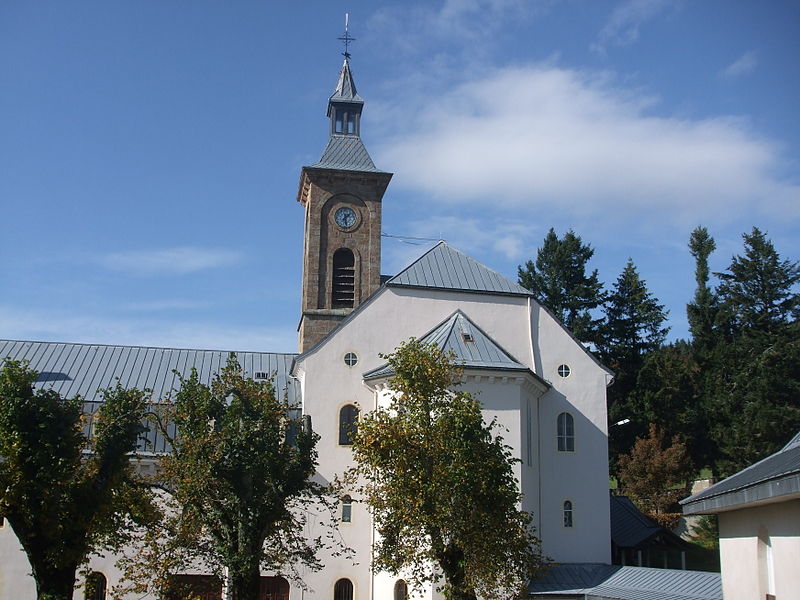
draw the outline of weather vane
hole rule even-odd
[[[345,28],[343,36],[339,37],[338,40],[342,41],[344,45],[345,51],[343,55],[346,59],[350,59],[349,46],[350,42],[355,41],[355,38],[351,37],[348,30],[349,24],[349,13],[345,13]]]

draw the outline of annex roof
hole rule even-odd
[[[310,167],[315,168],[368,172],[383,172],[375,166],[360,137],[352,135],[342,135],[332,134],[321,158],[318,162]]]
[[[791,496],[800,496],[800,432],[781,450],[742,470],[722,481],[681,501],[684,514],[714,513],[757,502],[774,501]]]
[[[610,499],[611,531],[611,536],[613,544],[621,548],[635,548],[656,538],[661,542],[674,546],[684,546],[685,542],[678,536],[668,529],[659,525],[642,513],[628,497],[612,495]]]
[[[408,267],[389,280],[386,285],[390,286],[457,290],[470,292],[520,296],[531,296],[530,292],[526,289],[446,243],[442,240]]]
[[[519,362],[503,349],[487,334],[475,325],[462,311],[458,310],[419,340],[423,342],[435,344],[443,350],[454,354],[455,362],[466,368],[520,371],[530,372],[529,368]],[[389,377],[395,373],[389,365],[385,364],[364,374],[364,379],[368,380]]]
[[[0,364],[6,359],[26,361],[39,373],[35,386],[42,389],[52,389],[64,397],[83,396],[87,414],[94,414],[103,399],[97,391],[115,386],[117,380],[125,388],[151,389],[153,402],[166,397],[181,384],[174,371],[185,377],[190,375],[192,368],[196,368],[201,382],[209,383],[213,377],[227,362],[229,351],[49,342],[0,340]],[[300,391],[288,373],[295,354],[249,352],[235,352],[246,376],[253,377],[262,374],[275,378],[274,383],[277,394],[286,393],[290,402],[300,403]],[[148,451],[164,452],[164,440],[154,431],[148,435]]]
[[[569,563],[552,566],[543,577],[530,583],[529,592],[533,598],[566,597],[593,600],[722,600],[721,578],[719,573],[597,564],[584,564]]]

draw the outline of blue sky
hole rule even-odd
[[[378,167],[396,174],[383,201],[385,234],[442,238],[514,280],[517,265],[534,256],[548,228],[573,229],[596,249],[593,265],[609,288],[631,256],[654,294],[670,309],[671,338],[686,337],[685,305],[694,292],[693,265],[685,244],[697,224],[706,225],[718,243],[711,268],[722,271],[741,248],[741,233],[756,225],[767,231],[784,258],[800,259],[800,6],[797,2],[520,0],[233,2],[4,1],[0,10],[0,338],[293,352],[299,315],[303,218],[296,196],[301,166],[318,160],[327,139],[326,103],[339,74],[344,13],[350,12],[354,77],[366,105],[361,134]],[[428,247],[384,238],[382,271],[393,274]]]

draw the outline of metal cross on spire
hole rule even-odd
[[[345,50],[342,54],[346,59],[350,59],[349,47],[349,43],[356,40],[350,35],[348,30],[349,26],[349,13],[345,13],[345,28],[343,36],[339,37],[338,40],[342,41],[344,45]]]

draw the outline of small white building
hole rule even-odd
[[[426,338],[454,351],[465,366],[465,390],[479,395],[487,421],[495,418],[507,430],[503,436],[521,462],[514,467],[524,497],[522,508],[532,512],[544,554],[561,563],[610,563],[606,390],[613,377],[527,290],[442,241],[393,278],[380,276],[381,205],[392,174],[377,170],[360,138],[360,117],[363,107],[346,58],[328,108],[331,139],[319,162],[302,170],[297,199],[304,209],[305,225],[300,353],[236,352],[245,372],[254,378],[277,372],[276,388],[299,400],[320,436],[318,475],[329,482],[353,464],[347,432],[360,413],[376,407],[383,392],[382,353],[389,353],[409,337]],[[223,365],[228,351],[173,349],[36,342],[0,341],[0,356],[28,360],[40,374],[39,384],[69,396],[79,393],[93,401],[97,389],[111,386],[117,376],[123,385],[154,389],[154,398],[167,393],[177,384],[172,369],[187,373],[195,366],[205,382]],[[367,509],[355,500],[341,517],[340,529],[343,540],[356,551],[357,565],[345,557],[325,556],[323,571],[305,575],[306,591],[270,578],[275,598],[342,600],[392,599],[399,581],[370,571],[370,552],[375,534]],[[0,599],[33,597],[33,581],[28,575],[27,561],[9,527],[0,528]],[[94,560],[91,566],[113,586],[119,576],[110,557]],[[150,440],[156,452],[163,440]]]
[[[714,485],[682,501],[684,515],[718,514],[723,600],[787,600],[800,598],[800,432],[782,450]]]

